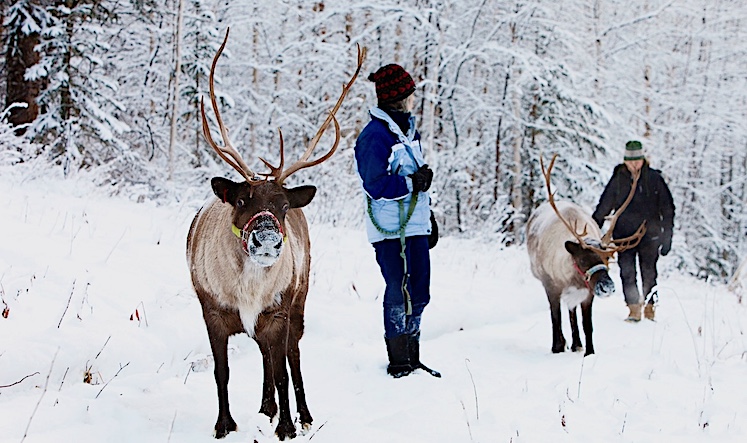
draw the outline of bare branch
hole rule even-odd
[[[123,366],[120,366],[120,368],[110,380],[106,382],[99,392],[95,397],[95,399],[97,399],[103,391],[108,385],[108,384],[116,378],[120,372],[130,364],[130,362],[129,362]]]
[[[61,317],[58,323],[57,329],[58,328],[59,329],[61,325],[61,323],[69,307],[72,297],[74,293],[75,284],[77,280],[74,280],[72,284],[70,295],[65,308]]]
[[[19,380],[13,383],[6,385],[0,385],[0,388],[6,388],[11,387],[15,385],[17,385],[21,383],[26,379],[33,376],[40,374],[38,371],[37,372],[25,376]]]
[[[59,347],[54,355],[54,356],[50,365],[50,369],[47,375],[43,389],[42,393],[30,417],[22,438],[21,443],[24,441],[28,434],[29,428],[34,416],[37,411],[39,406],[47,391],[49,380],[59,351]]]

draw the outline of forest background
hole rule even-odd
[[[296,174],[292,184],[315,183],[319,189],[310,220],[350,227],[362,224],[364,211],[352,154],[355,138],[368,120],[367,109],[375,104],[375,90],[364,78],[383,64],[398,63],[414,75],[418,87],[416,113],[426,148],[426,157],[434,171],[434,207],[444,235],[473,236],[505,246],[524,243],[523,226],[533,208],[546,199],[538,158],[560,154],[553,176],[558,195],[592,209],[629,139],[641,139],[654,168],[661,169],[672,190],[677,210],[673,251],[679,269],[702,278],[724,281],[733,276],[747,253],[747,10],[742,0],[411,0],[407,1],[45,0],[0,0],[4,57],[0,61],[0,102],[5,104],[0,125],[0,164],[27,167],[28,180],[40,175],[87,175],[106,193],[123,195],[138,201],[182,201],[208,196],[207,178],[216,175],[237,176],[204,144],[198,106],[206,93],[211,62],[227,27],[232,28],[227,48],[217,67],[216,87],[222,113],[234,143],[252,168],[259,171],[258,156],[277,162],[279,142],[277,127],[283,130],[287,158],[298,158],[354,69],[356,44],[368,48],[363,74],[338,113],[343,138],[338,153],[311,174]]]

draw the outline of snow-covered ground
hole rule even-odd
[[[382,280],[364,232],[311,223],[312,272],[301,351],[307,396],[314,422],[312,429],[294,441],[333,442],[735,442],[747,441],[747,307],[724,288],[669,271],[667,257],[662,260],[657,321],[628,324],[622,294],[594,301],[595,355],[585,358],[579,353],[551,354],[550,316],[544,292],[530,272],[525,247],[502,248],[487,241],[444,238],[432,252],[432,301],[423,318],[422,361],[444,373],[440,380],[420,371],[397,381],[387,376],[381,312]],[[185,258],[185,239],[189,223],[201,200],[163,206],[104,197],[91,186],[77,180],[26,179],[11,169],[0,170],[0,292],[8,318],[0,318],[0,442],[210,442],[218,408],[210,352],[199,304],[191,288]],[[259,411],[262,365],[256,344],[246,336],[234,336],[230,343],[230,400],[239,431],[228,436],[224,442],[275,442],[274,427]],[[569,324],[564,316],[565,337],[570,338]],[[611,273],[619,288],[617,268]]]

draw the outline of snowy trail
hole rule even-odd
[[[586,358],[570,352],[552,356],[549,311],[540,283],[531,276],[524,247],[502,249],[478,240],[444,238],[433,251],[432,301],[423,318],[422,361],[445,374],[438,380],[421,371],[397,381],[387,376],[380,303],[383,284],[363,231],[312,224],[312,276],[306,316],[306,333],[301,343],[302,363],[314,428],[295,442],[539,442],[626,441],[737,442],[747,437],[747,357],[747,308],[721,285],[712,285],[676,273],[663,264],[658,322],[623,323],[626,311],[621,294],[594,301],[595,355]],[[20,182],[5,174],[0,178],[0,289],[10,315],[0,319],[0,385],[8,385],[37,372],[17,385],[0,388],[0,441],[19,442],[28,426],[27,442],[210,442],[217,409],[211,357],[199,306],[191,288],[184,255],[186,231],[199,201],[164,207],[102,197],[82,183],[50,179]],[[270,422],[257,413],[261,394],[261,360],[255,343],[246,336],[236,336],[230,341],[230,400],[239,431],[223,441],[276,441]],[[563,333],[571,336],[566,316]],[[82,382],[88,370],[92,384]],[[616,268],[611,274],[620,288]]]

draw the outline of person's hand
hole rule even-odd
[[[663,256],[665,256],[670,252],[671,248],[671,235],[664,235],[661,245],[660,254]]]
[[[432,180],[433,175],[433,171],[427,165],[423,165],[415,172],[409,176],[412,181],[413,192],[415,193],[423,191],[427,191],[430,187]]]

